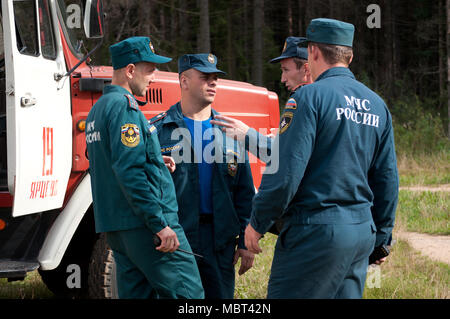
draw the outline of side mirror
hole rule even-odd
[[[84,28],[87,39],[99,38],[103,38],[104,28],[103,30],[104,25],[102,1],[100,0],[86,0],[85,6],[84,23]]]

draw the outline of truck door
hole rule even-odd
[[[62,49],[54,0],[2,0],[2,12],[5,48],[7,124],[7,159],[8,189],[14,198],[13,207],[13,217],[59,208],[63,205],[66,187],[71,169],[72,135],[70,95],[70,79],[55,80],[55,74],[64,74],[66,70]]]

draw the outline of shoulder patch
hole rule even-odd
[[[136,100],[133,96],[129,94],[125,94],[126,98],[127,96],[128,102],[128,106],[133,109],[138,110],[139,110],[138,104]]]
[[[285,106],[285,109],[297,109],[297,103],[295,99],[294,98],[290,98],[287,102]]]
[[[167,116],[167,112],[162,112],[164,113],[161,113],[156,116],[150,120],[149,119],[149,124],[152,125],[157,122],[161,120],[165,117]]]
[[[153,125],[149,124],[149,132],[152,134],[156,133],[157,131],[156,127]]]
[[[292,122],[294,114],[291,112],[285,112],[282,117],[280,121],[280,129],[279,133],[280,135],[286,131]]]
[[[134,124],[131,124],[127,123],[121,127],[121,143],[128,147],[134,147],[138,145],[140,141],[140,131],[138,126]]]

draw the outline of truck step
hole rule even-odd
[[[3,260],[0,259],[0,278],[10,278],[25,277],[27,272],[34,271],[39,267],[39,263],[36,261],[23,261]]]

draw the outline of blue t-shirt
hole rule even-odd
[[[198,121],[182,116],[190,132],[192,145],[198,166],[200,191],[200,209],[202,214],[209,214],[213,212],[212,205],[212,178],[213,166],[211,158],[214,155],[204,151],[206,146],[213,141],[212,126],[210,122],[210,118],[204,121]],[[205,133],[209,128],[210,130]]]

